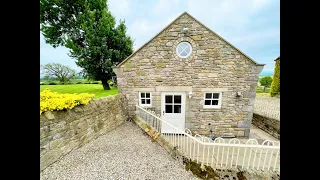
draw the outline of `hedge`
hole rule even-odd
[[[271,87],[271,93],[270,91],[271,96],[274,96],[280,94],[280,59],[276,61],[274,73],[273,77],[273,81]]]

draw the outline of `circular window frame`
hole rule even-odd
[[[189,42],[185,41],[183,41],[179,43],[176,47],[176,55],[177,53],[178,57],[183,58],[187,58],[192,54],[192,50],[193,50],[192,46]],[[182,52],[179,54],[178,49],[181,44],[187,44],[189,46],[190,50],[188,54],[186,56],[182,56],[180,55]]]
[[[197,58],[197,52],[198,46],[192,38],[188,37],[181,37],[177,39],[176,39],[173,44],[172,53],[173,56],[176,60],[181,61],[188,62],[196,58]],[[182,42],[186,42],[190,43],[192,48],[191,55],[187,56],[189,57],[183,58],[179,57],[177,53],[176,54],[176,49],[179,43],[180,44]]]

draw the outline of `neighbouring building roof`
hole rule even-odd
[[[213,33],[214,34],[220,39],[235,49],[250,60],[255,64],[258,66],[263,66],[266,64],[260,64],[255,61],[252,59],[247,55],[234,46],[226,40],[210,29],[188,13],[186,12],[183,13],[175,19],[162,30],[158,33],[152,38],[147,42],[139,48],[124,60],[116,66],[115,67],[115,68],[119,67],[123,64],[135,54],[138,52],[149,43],[159,35],[163,32],[171,25],[182,16],[185,14],[186,14],[196,21],[196,22],[205,27],[208,31]]]

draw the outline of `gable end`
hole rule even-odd
[[[138,52],[142,49],[153,40],[159,36],[160,34],[166,30],[179,19],[185,14],[192,18],[192,19],[204,27],[210,32],[212,33],[218,38],[224,42],[229,45],[241,54],[247,58],[251,61],[257,66],[263,66],[266,64],[260,64],[255,61],[252,59],[247,55],[234,46],[226,40],[213,31],[202,23],[188,13],[186,12],[184,12],[170,23],[162,30],[153,37],[147,42],[139,48],[124,60],[116,66],[112,68],[117,68],[124,64],[124,63],[132,57]]]

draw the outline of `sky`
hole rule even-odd
[[[273,73],[275,64],[274,60],[280,55],[280,0],[108,0],[108,8],[115,18],[117,22],[124,20],[127,27],[127,33],[134,41],[134,51],[147,42],[182,13],[186,11],[247,55],[257,62],[265,64],[262,73]],[[40,31],[40,64],[45,64],[54,62],[66,65],[74,69],[78,72],[82,69],[76,65],[74,60],[67,55],[69,51],[66,47],[62,47],[53,48],[51,45],[45,43],[43,36]]]

